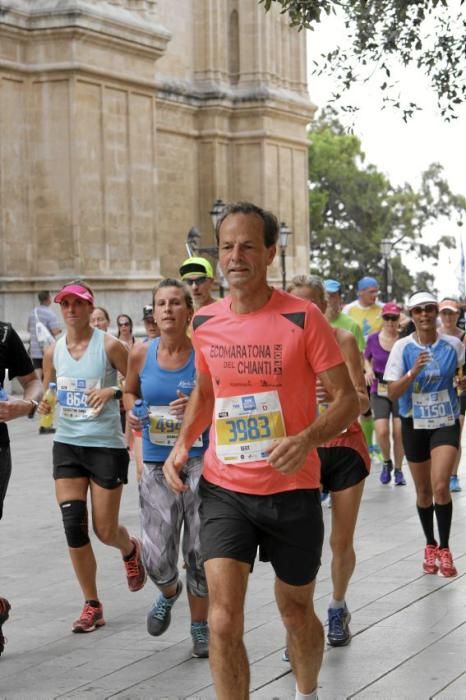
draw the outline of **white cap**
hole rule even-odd
[[[438,302],[434,295],[429,292],[425,291],[419,291],[412,294],[408,301],[407,305],[409,310],[413,309],[415,307],[422,306],[428,304],[433,304],[438,305]]]

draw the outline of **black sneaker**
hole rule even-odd
[[[147,616],[147,629],[149,634],[153,636],[161,636],[168,628],[171,621],[171,609],[176,601],[179,597],[182,591],[183,586],[181,580],[178,580],[176,594],[170,598],[167,598],[161,593],[154,604],[153,608],[149,612]]]
[[[328,608],[328,632],[327,636],[328,642],[331,646],[343,646],[348,644],[351,639],[351,633],[349,627],[349,623],[351,619],[351,615],[346,606],[342,608]]]
[[[9,616],[9,611],[11,608],[10,603],[4,598],[0,598],[0,656],[4,649],[5,643],[6,645],[6,640],[2,633],[2,625],[8,620]]]

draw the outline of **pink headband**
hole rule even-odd
[[[71,295],[75,296],[83,300],[88,302],[93,305],[94,303],[94,298],[90,291],[84,287],[78,284],[70,284],[64,286],[58,293],[55,297],[54,300],[55,303],[60,303],[66,296]]]

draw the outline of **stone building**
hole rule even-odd
[[[306,127],[314,112],[307,93],[305,36],[288,26],[286,18],[275,10],[269,13],[255,0],[0,0],[0,316],[23,327],[38,290],[59,288],[67,279],[83,277],[96,289],[98,302],[108,306],[113,315],[122,309],[138,318],[139,308],[150,300],[150,289],[159,277],[174,274],[185,253],[186,232],[194,225],[202,232],[201,246],[213,246],[213,233],[209,213],[214,200],[250,199],[273,210],[294,231],[287,252],[288,274],[306,271],[308,256],[307,154]],[[272,269],[272,278],[279,284],[279,263]]]

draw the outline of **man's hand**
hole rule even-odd
[[[31,413],[32,407],[31,402],[23,399],[18,399],[10,397],[7,401],[0,401],[0,422],[6,422],[23,416],[27,416]]]
[[[311,449],[304,437],[300,435],[294,435],[296,436],[286,437],[276,441],[269,453],[268,460],[274,469],[283,474],[292,474],[298,471],[304,464],[308,453]]]
[[[168,457],[164,464],[163,471],[167,484],[171,490],[178,494],[180,494],[188,490],[188,486],[184,484],[179,475],[183,467],[188,462],[188,451],[184,448],[175,446]]]

